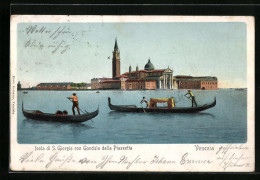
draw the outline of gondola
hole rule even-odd
[[[64,114],[54,114],[44,113],[38,110],[24,110],[23,103],[22,104],[22,110],[25,117],[30,119],[44,121],[52,121],[68,123],[79,123],[84,122],[90,120],[98,115],[99,111],[99,108],[97,108],[97,110],[93,112],[80,115],[74,115],[76,116]]]
[[[111,110],[125,112],[132,112],[143,113],[150,112],[169,113],[195,113],[206,110],[215,106],[216,104],[216,97],[215,97],[213,102],[209,104],[201,105],[203,106],[193,107],[177,107],[169,108],[165,107],[149,108],[144,108],[140,107],[140,108],[135,105],[115,105],[111,104],[111,99],[112,98],[108,97],[108,106],[109,106]]]

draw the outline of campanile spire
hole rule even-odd
[[[114,51],[118,51],[119,49],[118,48],[117,41],[117,37],[115,40]]]
[[[120,53],[117,42],[117,38],[116,37],[115,42],[113,54],[112,63],[112,75],[113,79],[117,76],[121,75],[120,74]]]

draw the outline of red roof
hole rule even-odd
[[[111,78],[97,78],[101,81],[110,80],[114,80]]]
[[[116,76],[116,78],[128,78],[128,76],[124,75],[118,75],[120,76]]]
[[[141,70],[137,71],[134,71],[130,72],[131,74],[136,73],[145,72],[149,72],[146,70]]]
[[[149,72],[164,72],[166,70],[162,69],[158,69],[160,70],[153,70]]]
[[[129,73],[130,72],[126,72],[122,75],[128,75]]]
[[[137,72],[149,72],[146,70],[140,70]]]
[[[125,81],[128,82],[146,82],[144,81],[149,82],[156,82],[156,80],[152,80],[142,79],[129,79]]]

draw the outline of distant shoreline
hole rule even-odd
[[[115,89],[65,89],[67,90],[61,89],[40,89],[42,90],[34,89],[27,88],[23,88],[16,91],[28,91],[26,90],[35,91],[105,91],[109,90],[120,91],[152,91],[150,90],[155,91],[170,91],[185,90],[189,90],[187,89],[149,89],[145,90],[147,89],[139,90],[131,90]],[[215,90],[228,89],[241,90],[245,90],[248,88],[217,88],[219,89],[215,89]],[[195,90],[208,91],[215,91],[213,90],[208,90],[196,89],[192,89],[190,90],[194,90],[197,91]]]

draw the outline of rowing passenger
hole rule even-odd
[[[192,92],[190,91],[192,90],[188,90],[188,91],[189,92],[184,95],[185,96],[192,101],[192,108],[194,103],[197,108],[197,104],[194,96]],[[189,97],[186,96],[189,95]]]
[[[73,113],[74,116],[75,114],[75,110],[74,110],[76,106],[78,113],[79,116],[80,114],[78,100],[78,96],[77,98],[76,93],[73,93],[73,96],[69,97],[68,98],[68,99],[72,99],[73,103],[72,109]]]
[[[144,96],[143,98],[140,103],[142,103],[140,104],[146,103],[146,108],[147,108],[149,104],[147,100],[146,100]]]

